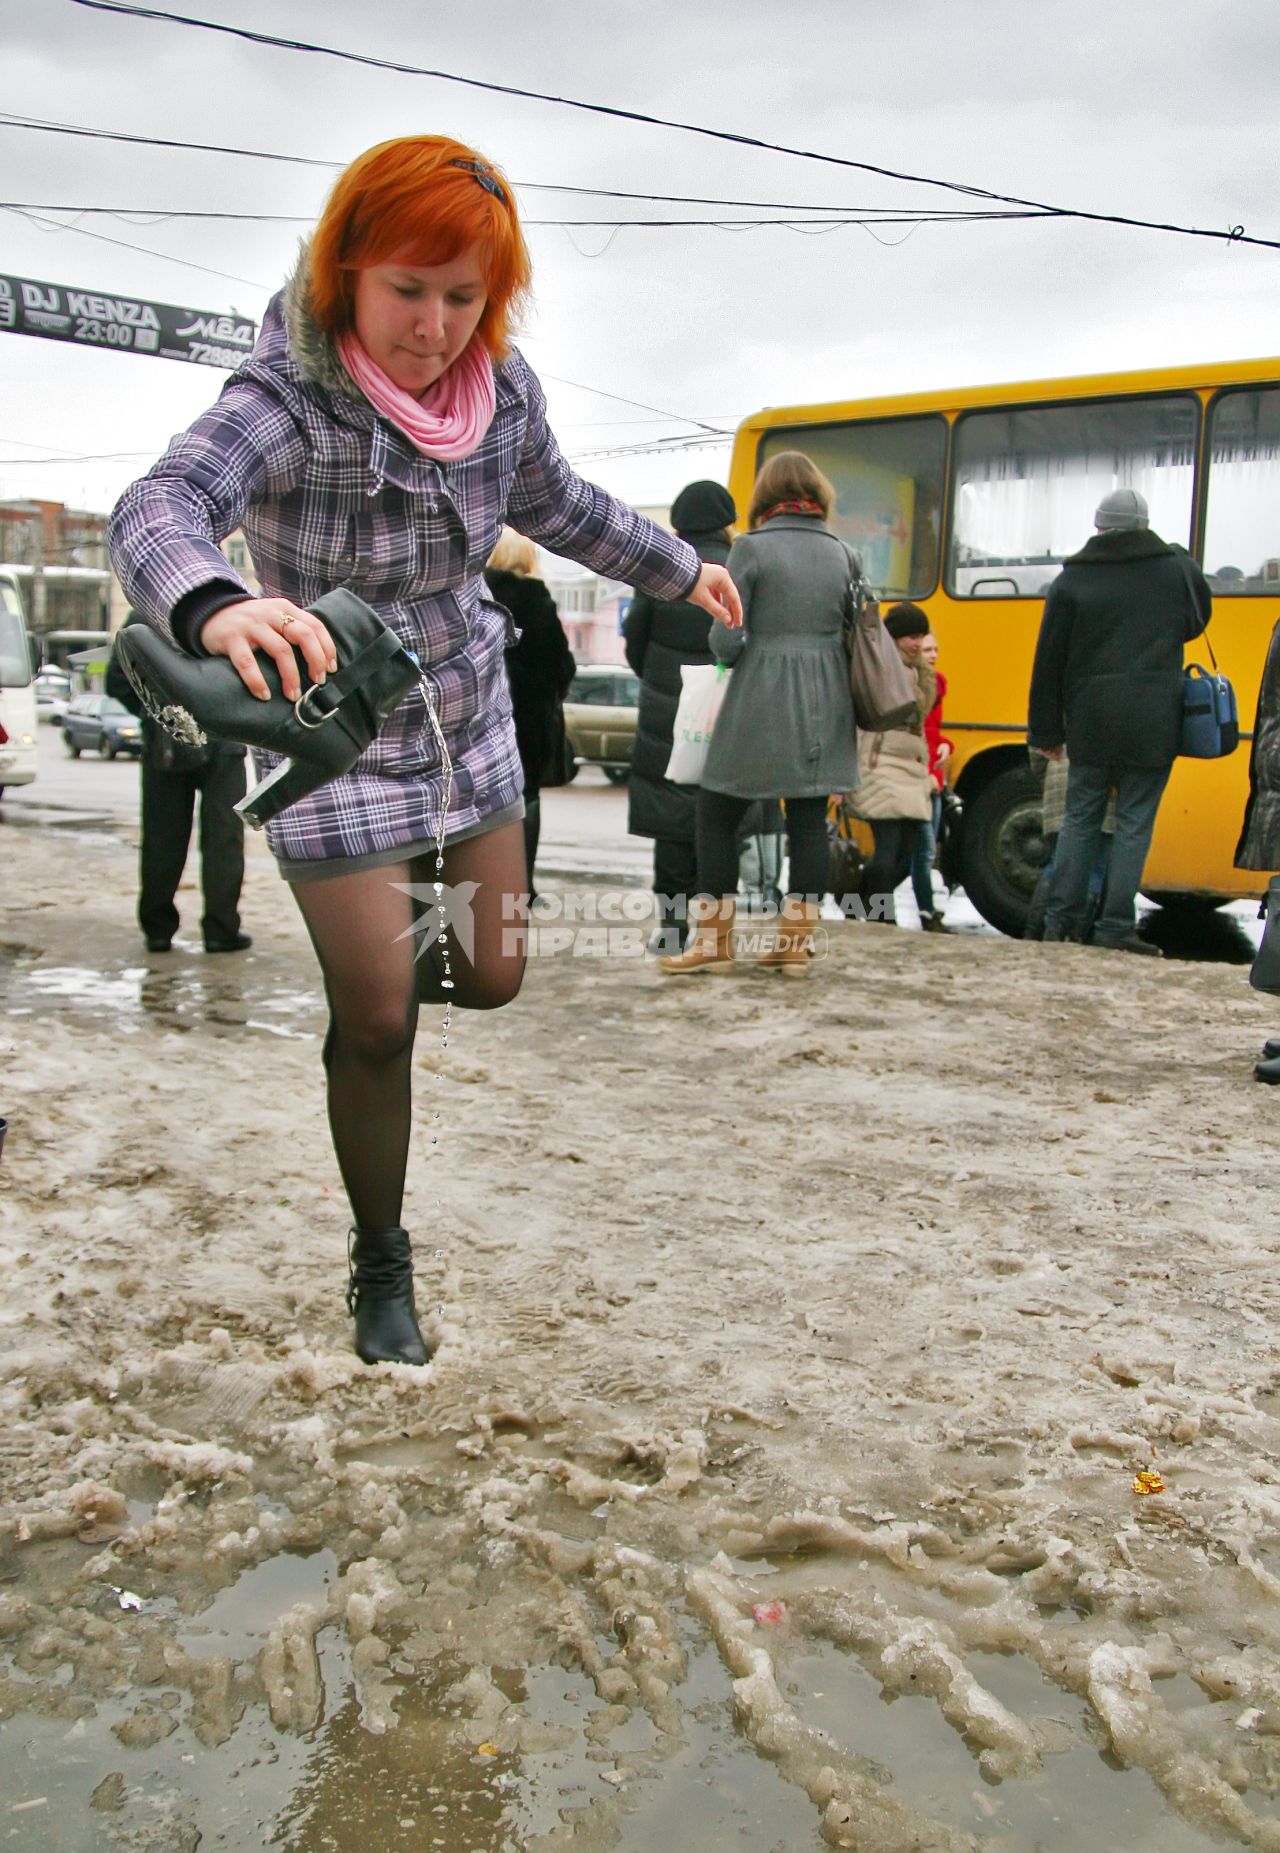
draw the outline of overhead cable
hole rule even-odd
[[[629,228],[658,229],[712,229],[721,230],[774,228],[826,230],[853,227],[965,223],[998,219],[1025,219],[1052,216],[1041,213],[1005,210],[967,214],[920,212],[893,212],[888,209],[872,209],[870,214],[855,211],[838,212],[830,216],[780,217],[687,218],[543,219],[522,217],[522,225],[526,228],[610,229]],[[311,224],[315,215],[258,213],[229,210],[106,206],[62,203],[0,201],[0,210],[103,216],[154,223],[168,221],[206,221],[291,224]]]
[[[270,286],[204,265],[192,260],[175,256],[77,226],[67,225],[55,220],[44,218],[37,212],[18,206],[0,204],[0,210],[11,211],[43,230],[60,232],[71,231],[80,236],[176,264],[263,291],[269,291]]]
[[[902,212],[901,207],[848,206],[833,202],[802,202],[742,199],[572,185],[563,183],[512,181],[518,192],[550,192],[582,197],[632,200],[649,203],[697,205],[766,212],[882,215]],[[13,128],[199,152],[209,152],[276,162],[295,163],[338,170],[344,162],[311,158],[278,152],[149,136],[22,116],[0,110],[0,128]],[[1045,209],[1003,212],[928,207],[930,222],[985,220],[990,218],[1053,217],[1057,214]],[[276,215],[206,214],[210,217],[270,218]]]
[[[425,77],[479,90],[694,135],[723,142],[915,184],[934,187],[1058,217],[1160,231],[1187,236],[1280,249],[1280,240],[1247,236],[1242,225],[1223,230],[1057,206],[964,183],[911,173],[864,161],[769,141],[763,138],[646,113],[467,76],[437,68],[419,66],[130,3],[125,0],[72,0],[72,4],[91,10],[204,30],[260,45],[331,58],[402,75]]]

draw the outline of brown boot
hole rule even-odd
[[[690,903],[689,914],[693,932],[687,948],[678,955],[662,957],[658,961],[659,968],[670,976],[704,972],[727,973],[734,969],[733,935],[736,927],[736,902],[732,897],[721,900],[695,899]]]
[[[777,920],[775,943],[771,949],[763,953],[757,961],[758,968],[794,976],[804,975],[808,970],[813,948],[813,932],[820,918],[819,906],[788,897],[784,901]]]

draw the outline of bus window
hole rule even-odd
[[[1226,391],[1210,409],[1208,499],[1204,557],[1206,573],[1215,596],[1280,593],[1280,388]]]
[[[861,555],[868,579],[883,599],[922,598],[935,590],[939,572],[940,516],[946,452],[946,422],[940,415],[869,422],[772,429],[763,435],[756,467],[780,451],[798,449],[806,453],[831,481],[837,493],[831,528]]]
[[[22,611],[16,592],[6,582],[0,581],[0,687],[27,687],[32,683],[34,671],[30,648]]]
[[[1115,487],[1133,487],[1148,500],[1152,528],[1164,539],[1187,546],[1190,540],[1199,403],[1192,394],[965,413],[958,418],[954,440],[955,482],[948,550],[948,590],[958,598],[1042,597],[1065,557],[1078,551],[1093,534],[1093,516],[1100,499]]]

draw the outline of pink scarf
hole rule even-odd
[[[417,399],[402,389],[377,365],[352,330],[338,337],[337,346],[342,363],[352,379],[376,409],[405,434],[420,452],[438,460],[453,461],[469,456],[479,447],[493,419],[496,399],[493,369],[488,351],[478,336],[473,336],[463,354]]]

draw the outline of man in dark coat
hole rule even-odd
[[[633,599],[624,625],[626,661],[642,681],[629,785],[629,832],[654,839],[654,888],[659,904],[659,930],[652,949],[676,954],[681,950],[688,895],[698,893],[695,842],[697,786],[675,786],[665,775],[673,744],[675,717],[682,687],[681,666],[713,663],[708,640],[712,620],[707,612],[687,602],[657,601],[638,591]],[[728,526],[736,520],[736,508],[726,488],[706,479],[684,487],[670,509],[675,533],[692,544],[702,559],[723,564],[729,555]]]
[[[244,872],[244,825],[234,807],[246,794],[245,748],[230,742],[211,740],[202,748],[179,743],[148,716],[113,649],[107,668],[106,691],[141,719],[142,729],[139,923],[150,953],[168,952],[180,921],[175,899],[188,856],[197,795],[200,800],[200,856],[203,902],[202,933],[207,953],[243,951],[252,945],[251,937],[240,930],[239,904]],[[142,622],[134,612],[127,622]]]
[[[1105,495],[1095,514],[1096,534],[1065,565],[1048,590],[1037,646],[1029,702],[1028,745],[1055,760],[1067,749],[1070,767],[1065,814],[1056,852],[1044,932],[1045,941],[1080,938],[1087,906],[1088,886],[1110,792],[1116,790],[1116,818],[1108,876],[1092,944],[1127,951],[1159,955],[1135,930],[1134,905],[1161,797],[1180,746],[1182,647],[1208,623],[1213,602],[1205,579],[1191,558],[1150,531],[1146,500],[1131,488]]]
[[[509,612],[518,632],[517,641],[504,653],[517,742],[524,778],[524,834],[529,902],[536,900],[535,869],[540,838],[540,789],[562,785],[574,775],[573,757],[565,731],[563,704],[577,667],[554,600],[544,581],[539,577],[537,544],[505,526],[485,569],[485,578],[493,598]]]

